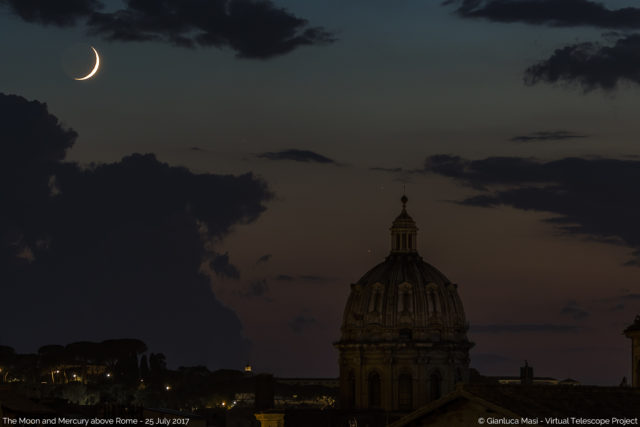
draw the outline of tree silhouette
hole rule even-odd
[[[0,382],[4,384],[7,380],[9,373],[12,369],[16,356],[15,350],[11,347],[7,346],[0,346]]]
[[[82,373],[81,378],[83,383],[87,384],[87,365],[90,363],[99,363],[100,351],[99,344],[92,342],[76,342],[67,345],[66,348],[69,358],[81,364],[82,368]]]
[[[147,380],[149,376],[149,367],[146,354],[142,356],[140,362],[140,367],[139,371],[140,373],[140,377],[145,380]]]
[[[53,345],[46,345],[39,348],[38,353],[37,363],[40,370],[46,372],[46,374],[50,376],[52,384],[56,383],[56,374],[58,371],[62,371],[66,381],[66,373],[63,367],[65,365],[69,362],[69,358],[65,348],[61,345]]]
[[[138,355],[147,351],[147,347],[145,343],[140,340],[134,339],[116,339],[112,340],[107,340],[100,343],[100,349],[105,363],[113,373],[116,378],[123,381],[131,383],[138,380]]]

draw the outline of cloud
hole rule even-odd
[[[281,281],[291,281],[295,280],[313,282],[324,282],[334,280],[334,278],[326,276],[312,275],[305,275],[293,276],[284,274],[280,274],[274,279]]]
[[[630,34],[622,38],[618,32],[609,32],[603,35],[606,40],[612,41],[613,45],[608,46],[595,42],[588,42],[573,44],[555,50],[549,58],[527,68],[524,81],[528,85],[534,85],[538,83],[567,83],[580,85],[585,92],[600,88],[607,91],[615,89],[621,81],[640,83],[640,34]],[[444,2],[446,4],[461,4],[455,11],[460,16],[466,18],[481,18],[494,22],[511,23],[515,22],[556,27],[566,27],[585,26],[621,30],[633,30],[640,29],[640,8],[629,7],[613,10],[606,8],[602,3],[585,0],[464,0]]]
[[[632,248],[634,257],[640,256],[640,225],[637,220],[640,214],[640,161],[603,158],[566,158],[545,162],[529,158],[507,157],[492,157],[480,160],[466,160],[456,156],[437,155],[428,157],[425,163],[425,171],[449,177],[483,192],[460,201],[462,205],[485,207],[504,205],[519,209],[553,213],[558,216],[546,220],[565,233],[581,235],[610,243],[614,241]]]
[[[212,258],[209,263],[210,268],[217,276],[222,278],[227,277],[225,278],[240,279],[240,272],[234,265],[229,262],[229,256],[227,251],[225,254],[212,254]]]
[[[371,167],[370,170],[374,171],[378,171],[392,173],[410,172],[412,172],[405,169],[398,167],[393,168],[383,167]]]
[[[262,298],[271,301],[268,296],[269,290],[268,284],[266,279],[258,279],[250,282],[241,290],[236,293],[243,298],[251,299],[258,298]]]
[[[612,46],[607,46],[594,42],[586,42],[567,46],[555,50],[549,58],[531,66],[525,71],[525,84],[534,85],[540,83],[564,83],[580,85],[584,91],[588,92],[599,88],[606,91],[615,90],[622,81],[640,84],[640,34],[632,34],[625,37],[617,39]]]
[[[0,0],[0,6],[4,5],[26,22],[63,27],[74,26],[79,19],[88,17],[94,12],[103,8],[103,4],[96,0],[67,0],[61,1],[39,0]]]
[[[616,29],[631,29],[640,28],[640,9],[631,7],[614,10],[607,9],[602,3],[584,0],[463,0],[455,12],[460,16],[466,18],[480,18],[495,22],[510,23],[517,22],[535,25],[542,25],[556,27],[566,27],[585,26]],[[450,1],[445,4],[460,3],[456,1]]]
[[[558,333],[578,332],[581,328],[577,326],[560,324],[489,324],[487,325],[471,325],[471,332],[476,333],[501,334],[504,333],[535,333],[539,332]]]
[[[263,263],[265,263],[271,260],[272,256],[271,254],[266,254],[262,256],[257,259],[256,264]]]
[[[589,317],[590,313],[578,305],[576,301],[570,301],[561,309],[561,314],[569,316],[576,320],[580,320]]]
[[[67,342],[129,336],[144,340],[152,350],[165,352],[171,365],[207,364],[211,367],[233,366],[246,354],[248,343],[242,334],[242,326],[235,313],[221,304],[210,289],[209,279],[200,272],[201,264],[209,259],[222,266],[227,255],[219,255],[207,249],[209,241],[225,239],[234,225],[254,222],[265,209],[264,203],[272,197],[265,183],[250,174],[237,176],[193,173],[187,169],[160,162],[151,154],[132,154],[117,162],[84,166],[62,161],[76,139],[76,132],[61,126],[57,118],[48,112],[46,104],[0,94],[0,137],[3,152],[0,159],[0,281],[3,285],[3,298],[16,302],[0,311],[0,334],[6,342],[23,351],[29,351],[45,342]],[[58,193],[53,195],[49,186],[53,175]],[[227,351],[219,352],[219,342],[224,342]],[[204,326],[208,331],[206,338],[200,332]]]
[[[546,141],[554,141],[572,139],[582,138],[586,138],[588,136],[574,133],[568,131],[560,130],[558,131],[542,131],[536,132],[526,135],[521,135],[510,138],[510,141],[517,142],[523,142]]]
[[[336,40],[329,32],[320,27],[311,27],[307,20],[298,17],[275,5],[269,0],[165,0],[161,1],[139,0],[125,0],[123,9],[106,13],[100,12],[102,5],[98,1],[84,0],[52,1],[48,0],[0,0],[0,5],[4,5],[27,22],[65,26],[72,26],[81,18],[86,18],[85,24],[90,35],[98,35],[109,41],[138,42],[153,41],[187,48],[204,47],[231,48],[238,57],[259,59],[266,59],[285,54],[303,46],[332,43]]]
[[[300,314],[294,318],[288,323],[290,327],[293,332],[298,334],[302,333],[311,327],[317,324],[317,319],[313,317],[304,314]]]
[[[624,304],[620,303],[615,305],[611,307],[610,307],[609,311],[620,311],[624,310],[625,306]]]
[[[312,151],[292,149],[288,149],[277,152],[267,152],[256,155],[257,157],[272,160],[289,160],[301,162],[311,162],[332,164],[336,164],[335,161]]]

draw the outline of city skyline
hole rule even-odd
[[[389,226],[399,212],[404,186],[409,200],[407,208],[419,227],[418,252],[456,284],[470,324],[471,366],[488,375],[515,375],[526,358],[537,374],[613,386],[630,373],[630,342],[621,333],[640,311],[640,232],[638,123],[634,114],[638,91],[637,51],[640,10],[631,2],[573,0],[560,7],[551,0],[491,1],[320,2],[212,0],[164,1],[155,9],[145,2],[79,0],[56,6],[43,1],[0,0],[0,49],[6,58],[0,71],[3,155],[2,205],[12,207],[0,219],[3,253],[0,277],[9,306],[1,311],[0,343],[27,352],[49,343],[129,337],[143,339],[152,351],[164,351],[170,364],[241,369],[248,360],[256,370],[283,376],[336,377],[338,370],[335,348],[349,287],[389,253]],[[93,66],[92,45],[101,54],[101,69],[91,80],[74,81]]]

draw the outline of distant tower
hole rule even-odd
[[[632,352],[631,356],[632,368],[632,387],[640,387],[640,315],[637,315],[633,323],[624,330],[624,335],[632,340]]]
[[[341,330],[341,339],[335,345],[339,352],[340,388],[340,407],[347,410],[378,409],[389,411],[411,411],[454,390],[456,383],[469,381],[469,350],[473,345],[467,338],[468,325],[466,321],[463,306],[457,292],[457,286],[433,266],[423,261],[417,251],[417,226],[406,210],[407,196],[402,196],[402,209],[391,226],[391,250],[386,259],[368,272],[356,283],[351,285],[351,291],[345,308]]]
[[[525,364],[524,366],[520,368],[520,372],[521,384],[524,385],[532,385],[533,383],[533,368],[528,365],[528,361],[525,360]]]

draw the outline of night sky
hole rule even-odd
[[[419,226],[418,249],[423,258],[457,284],[471,326],[472,366],[489,375],[515,375],[526,358],[539,376],[570,377],[585,383],[616,385],[630,373],[630,343],[621,333],[640,311],[640,119],[640,9],[635,1],[541,0],[349,0],[300,1],[286,0],[0,0],[0,284],[0,343],[29,353],[46,344],[128,337],[143,339],[153,352],[164,352],[171,367],[187,365],[240,369],[249,361],[256,371],[303,377],[338,376],[336,342],[349,286],[389,253],[389,226],[399,211],[403,185],[409,198],[408,210]],[[75,81],[93,67],[92,45],[101,55],[102,67],[92,80]]]

